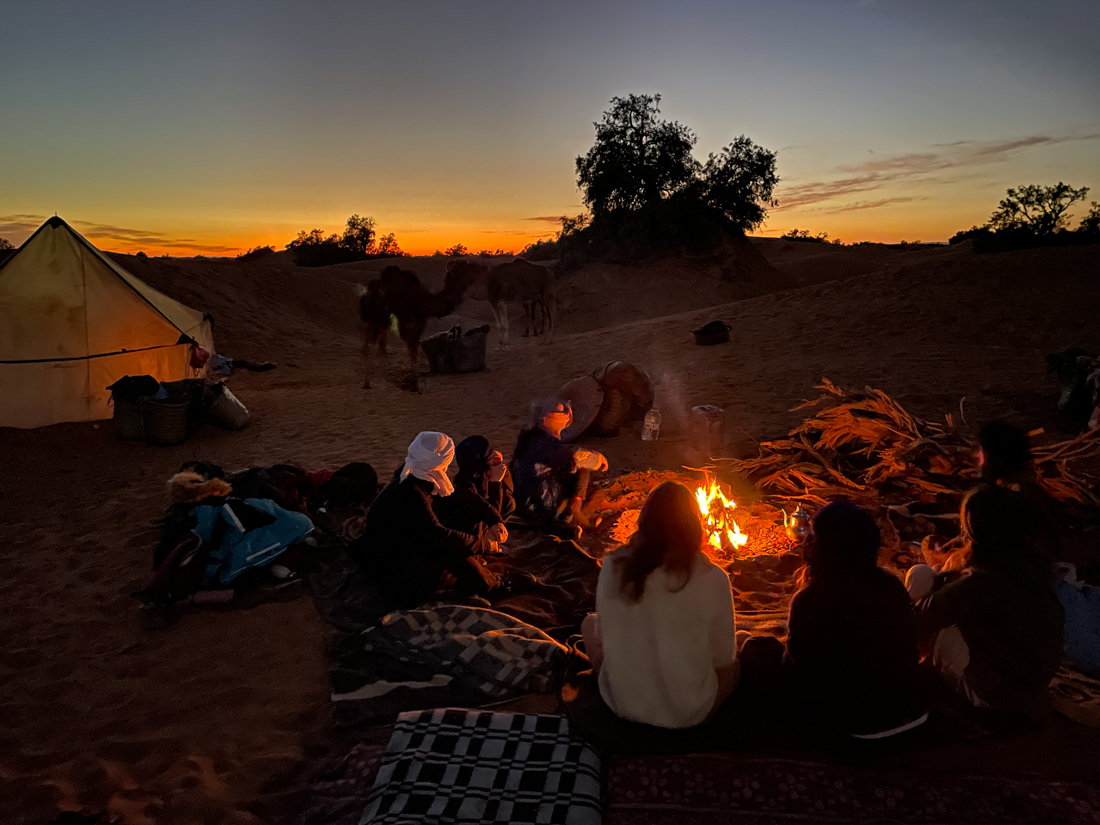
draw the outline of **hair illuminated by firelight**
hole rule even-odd
[[[682,577],[682,582],[676,591],[686,586],[696,554],[702,548],[703,528],[697,502],[686,486],[676,482],[663,482],[651,492],[642,509],[636,531],[622,549],[614,554],[612,558],[622,577],[622,590],[628,599],[636,602],[642,598],[649,575],[659,567],[672,574]]]

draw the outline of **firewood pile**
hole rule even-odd
[[[975,461],[976,439],[961,428],[951,413],[940,422],[915,417],[884,392],[868,387],[858,391],[841,388],[822,378],[820,398],[800,404],[795,410],[812,409],[813,413],[784,439],[761,443],[759,456],[751,459],[714,459],[717,465],[751,480],[768,498],[822,504],[831,496],[845,496],[875,510],[888,510],[899,529],[911,539],[933,532],[954,532],[960,498],[979,478]],[[1066,441],[1033,447],[1035,479],[1060,504],[1075,510],[1100,511],[1096,482],[1080,465],[1100,455],[1100,430],[1091,430]]]

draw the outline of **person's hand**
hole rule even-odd
[[[490,482],[501,482],[507,472],[507,466],[503,461],[503,457],[499,451],[495,451],[490,458],[488,475]]]
[[[507,541],[508,537],[508,532],[506,526],[501,522],[490,527],[487,532],[486,535],[491,543],[502,543]]]

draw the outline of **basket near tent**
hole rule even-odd
[[[250,415],[244,404],[222,383],[208,384],[204,392],[204,402],[210,419],[218,425],[230,430],[240,430],[250,422]]]
[[[148,443],[164,446],[169,446],[181,443],[202,426],[205,415],[202,402],[203,379],[184,379],[178,381],[164,382],[160,385],[164,392],[161,398],[147,398],[142,401],[143,423],[145,438]]]
[[[170,446],[182,443],[191,433],[188,425],[191,415],[191,404],[189,400],[178,401],[150,399],[144,399],[141,405],[143,416],[143,428],[145,440],[152,445]]]
[[[112,419],[116,434],[122,440],[145,440],[144,425],[144,415],[142,407],[143,399],[127,400],[117,398],[113,400],[113,412]]]

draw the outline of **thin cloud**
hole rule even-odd
[[[562,216],[540,216],[536,217],[531,217],[525,218],[522,220],[529,221],[555,223],[559,223]]]
[[[238,247],[202,243],[192,238],[174,237],[162,232],[129,228],[78,220],[73,220],[70,224],[84,236],[97,242],[110,241],[133,247],[147,246],[166,249],[193,250],[197,252],[238,252]],[[0,236],[7,236],[14,242],[21,243],[48,219],[44,216],[25,214],[0,216]]]
[[[929,196],[905,196],[898,197],[887,198],[871,201],[859,201],[834,208],[821,210],[821,211],[832,214],[878,208],[886,206],[914,202],[931,200]]]
[[[12,235],[18,237],[22,240],[39,227],[47,219],[42,216],[23,214],[0,216],[0,236]]]
[[[1036,136],[996,141],[961,141],[932,145],[928,151],[879,157],[859,163],[838,166],[836,170],[848,176],[834,180],[814,182],[786,187],[777,193],[781,204],[776,211],[808,206],[830,200],[874,191],[899,182],[919,181],[923,183],[943,182],[951,170],[1004,162],[1020,151],[1039,146],[1050,146],[1073,141],[1099,139],[1100,134],[1094,133],[1084,135]]]

